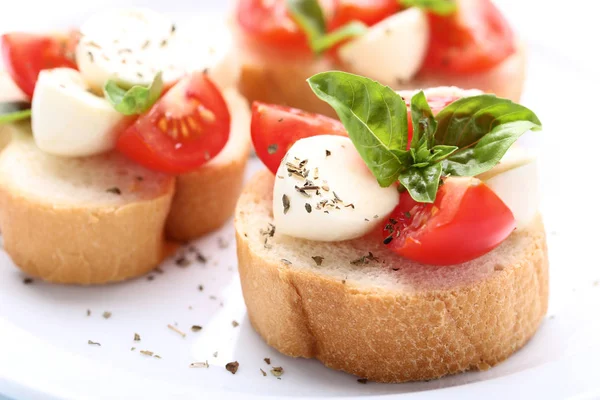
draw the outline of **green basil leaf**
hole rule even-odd
[[[136,85],[127,90],[120,87],[114,80],[108,80],[104,87],[104,93],[105,97],[114,108],[117,111],[125,115],[129,115],[142,114],[151,108],[161,95],[163,87],[162,75],[160,71],[148,87]]]
[[[433,146],[434,137],[437,127],[437,122],[422,90],[412,97],[411,102],[411,116],[413,128],[413,136],[411,144],[411,147],[416,147],[422,137],[424,137],[427,143],[429,149]]]
[[[435,135],[435,144],[440,145],[455,146],[459,147],[445,162],[445,174],[468,176],[473,176],[488,170],[496,165],[511,145],[524,133],[529,130],[541,130],[541,123],[536,115],[529,109],[506,99],[498,98],[492,95],[481,95],[460,99],[447,106],[436,117],[439,125]]]
[[[10,123],[24,119],[30,118],[31,114],[31,104],[27,102],[21,101],[15,102],[0,102],[0,124]]]
[[[455,0],[399,0],[400,4],[406,7],[417,7],[429,12],[440,15],[444,16],[452,14],[456,11],[457,7]]]
[[[484,94],[460,99],[452,103],[439,112],[436,118],[438,122],[438,128],[435,135],[435,144],[457,146],[461,149],[473,145],[498,125],[516,121],[529,121],[535,124],[534,130],[541,130],[541,123],[536,115],[530,109],[506,99],[500,98],[493,95]]]
[[[324,15],[320,5],[317,0],[286,0],[287,8],[292,18],[301,28],[306,34],[312,49],[316,52],[317,51],[313,46],[316,41],[326,34],[326,23]]]
[[[408,133],[407,112],[404,100],[393,90],[370,79],[343,72],[332,71],[318,74],[308,79],[308,83],[317,96],[333,107],[347,130],[351,139],[364,161],[376,178],[381,186],[387,187],[396,181],[400,172],[407,167],[407,154],[406,150]]]
[[[438,162],[448,157],[452,154],[456,152],[459,148],[456,146],[437,145],[432,148],[432,153],[431,157],[429,161],[432,163]]]
[[[400,183],[407,189],[411,197],[417,202],[430,203],[434,202],[438,190],[442,169],[442,163],[436,163],[423,168],[420,168],[413,166],[401,172],[399,176]]]
[[[339,43],[344,41],[347,39],[363,35],[367,31],[368,27],[360,21],[353,21],[343,26],[328,34],[322,36],[312,41],[312,49],[317,53],[321,53],[333,47]]]
[[[501,158],[521,135],[530,130],[536,130],[540,125],[530,121],[515,121],[499,125],[494,128],[480,140],[479,140],[475,146],[456,151],[444,161],[444,173],[448,175],[465,176],[474,176],[485,172],[497,165]]]

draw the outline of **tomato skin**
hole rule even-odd
[[[11,78],[15,83],[30,99],[33,95],[36,81],[41,70],[64,67],[78,69],[72,57],[73,36],[68,37],[50,36],[25,33],[9,33],[2,36],[0,40],[3,62]]]
[[[371,26],[394,14],[402,9],[398,0],[339,0],[330,24],[330,29],[334,30],[352,21],[358,21],[362,22],[368,26]]]
[[[511,211],[491,189],[475,178],[448,178],[440,187],[434,204],[416,203],[407,192],[401,194],[399,205],[392,213],[383,231],[384,242],[393,251],[406,258],[420,263],[443,266],[463,263],[482,256],[496,247],[509,236],[516,226],[516,222]]]
[[[349,136],[341,122],[322,115],[309,113],[295,108],[258,102],[253,102],[252,109],[251,134],[256,154],[270,171],[275,174],[283,158],[291,146],[299,139],[321,135],[332,135]]]
[[[218,154],[226,144],[229,138],[231,117],[227,105],[218,88],[203,72],[197,72],[175,84],[149,111],[142,115],[118,136],[117,149],[129,158],[150,169],[171,174],[179,174],[188,172],[200,167]]]
[[[441,16],[429,13],[430,41],[428,50],[423,66],[423,70],[464,74],[484,71],[494,67],[516,51],[514,35],[509,24],[500,12],[490,0],[457,0],[457,12],[450,16]]]

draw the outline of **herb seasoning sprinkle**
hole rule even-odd
[[[284,215],[285,213],[286,215],[290,208],[290,201],[288,196],[284,194],[282,198],[283,208]]]
[[[324,259],[324,257],[320,256],[312,256],[312,258],[315,262],[317,266],[321,266]]]
[[[183,338],[187,337],[185,336],[187,335],[176,327],[170,324],[168,324],[167,327],[171,330],[175,332],[181,336]]]
[[[231,362],[227,363],[225,367],[227,371],[232,372],[230,373],[235,374],[237,371],[239,367],[239,362],[235,361],[233,362]]]
[[[107,188],[106,192],[111,193],[118,195],[120,195],[122,194],[121,190],[117,187],[113,187],[108,189]]]

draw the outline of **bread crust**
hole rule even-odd
[[[120,281],[141,275],[156,267],[164,258],[167,250],[165,245],[163,229],[174,191],[174,181],[170,179],[163,193],[155,198],[119,206],[57,206],[21,194],[4,185],[0,185],[0,220],[4,241],[4,248],[16,265],[29,275],[54,283],[89,285]]]
[[[312,271],[267,259],[258,246],[252,246],[245,220],[253,205],[270,202],[273,180],[272,175],[265,171],[256,175],[242,194],[236,212],[235,223],[240,275],[244,297],[251,323],[268,344],[285,354],[294,357],[317,358],[327,366],[378,382],[400,382],[432,379],[468,370],[485,370],[502,361],[524,345],[535,333],[547,310],[548,292],[548,260],[544,229],[539,217],[530,228],[532,237],[520,262],[493,269],[485,278],[459,283],[442,282],[437,288],[408,291],[363,286]]]
[[[250,119],[248,104],[236,91],[228,90],[224,92],[232,117],[230,140],[219,155],[196,171],[177,176],[175,194],[166,225],[167,236],[171,239],[179,241],[185,241],[197,238],[220,227],[232,216],[238,198],[241,193],[245,169],[250,150],[250,135],[249,131]]]
[[[316,97],[306,82],[307,78],[317,73],[332,70],[339,70],[358,73],[347,66],[324,59],[316,60],[277,54],[259,47],[242,38],[242,34],[238,31],[237,38],[241,56],[241,71],[238,90],[251,102],[256,100],[268,103],[282,104],[325,115],[336,117],[335,113],[330,106]],[[525,46],[520,40],[517,44],[517,51],[497,66],[485,72],[465,75],[459,74],[419,73],[412,81],[386,83],[396,90],[410,90],[441,86],[455,86],[466,89],[478,89],[516,101],[520,100],[526,72],[526,51]]]

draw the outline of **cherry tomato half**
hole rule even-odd
[[[423,68],[429,70],[462,73],[480,72],[491,68],[501,62],[515,52],[515,42],[513,33],[507,21],[490,0],[457,0],[457,12],[450,16],[441,16],[429,13],[430,42]]]
[[[251,134],[255,150],[258,156],[268,169],[275,174],[283,158],[291,146],[299,139],[320,135],[336,135],[347,136],[347,132],[341,122],[325,116],[306,112],[290,107],[254,102],[252,106]]]
[[[120,135],[117,144],[117,149],[131,159],[150,169],[173,174],[188,172],[201,166],[220,152],[228,141],[230,130],[230,115],[227,105],[218,88],[203,72],[197,72],[175,84],[148,112],[142,115]]]
[[[438,192],[434,204],[416,203],[407,192],[401,194],[400,203],[390,216],[383,229],[384,242],[392,250],[405,258],[425,264],[440,265],[451,265],[470,261],[492,250],[508,237],[517,225],[512,213],[502,200],[487,186],[476,178],[453,178],[445,179]]]
[[[15,83],[28,97],[32,97],[38,76],[41,70],[64,67],[78,69],[73,57],[76,40],[75,34],[65,37],[22,33],[7,33],[0,38],[3,62],[11,78]]]

